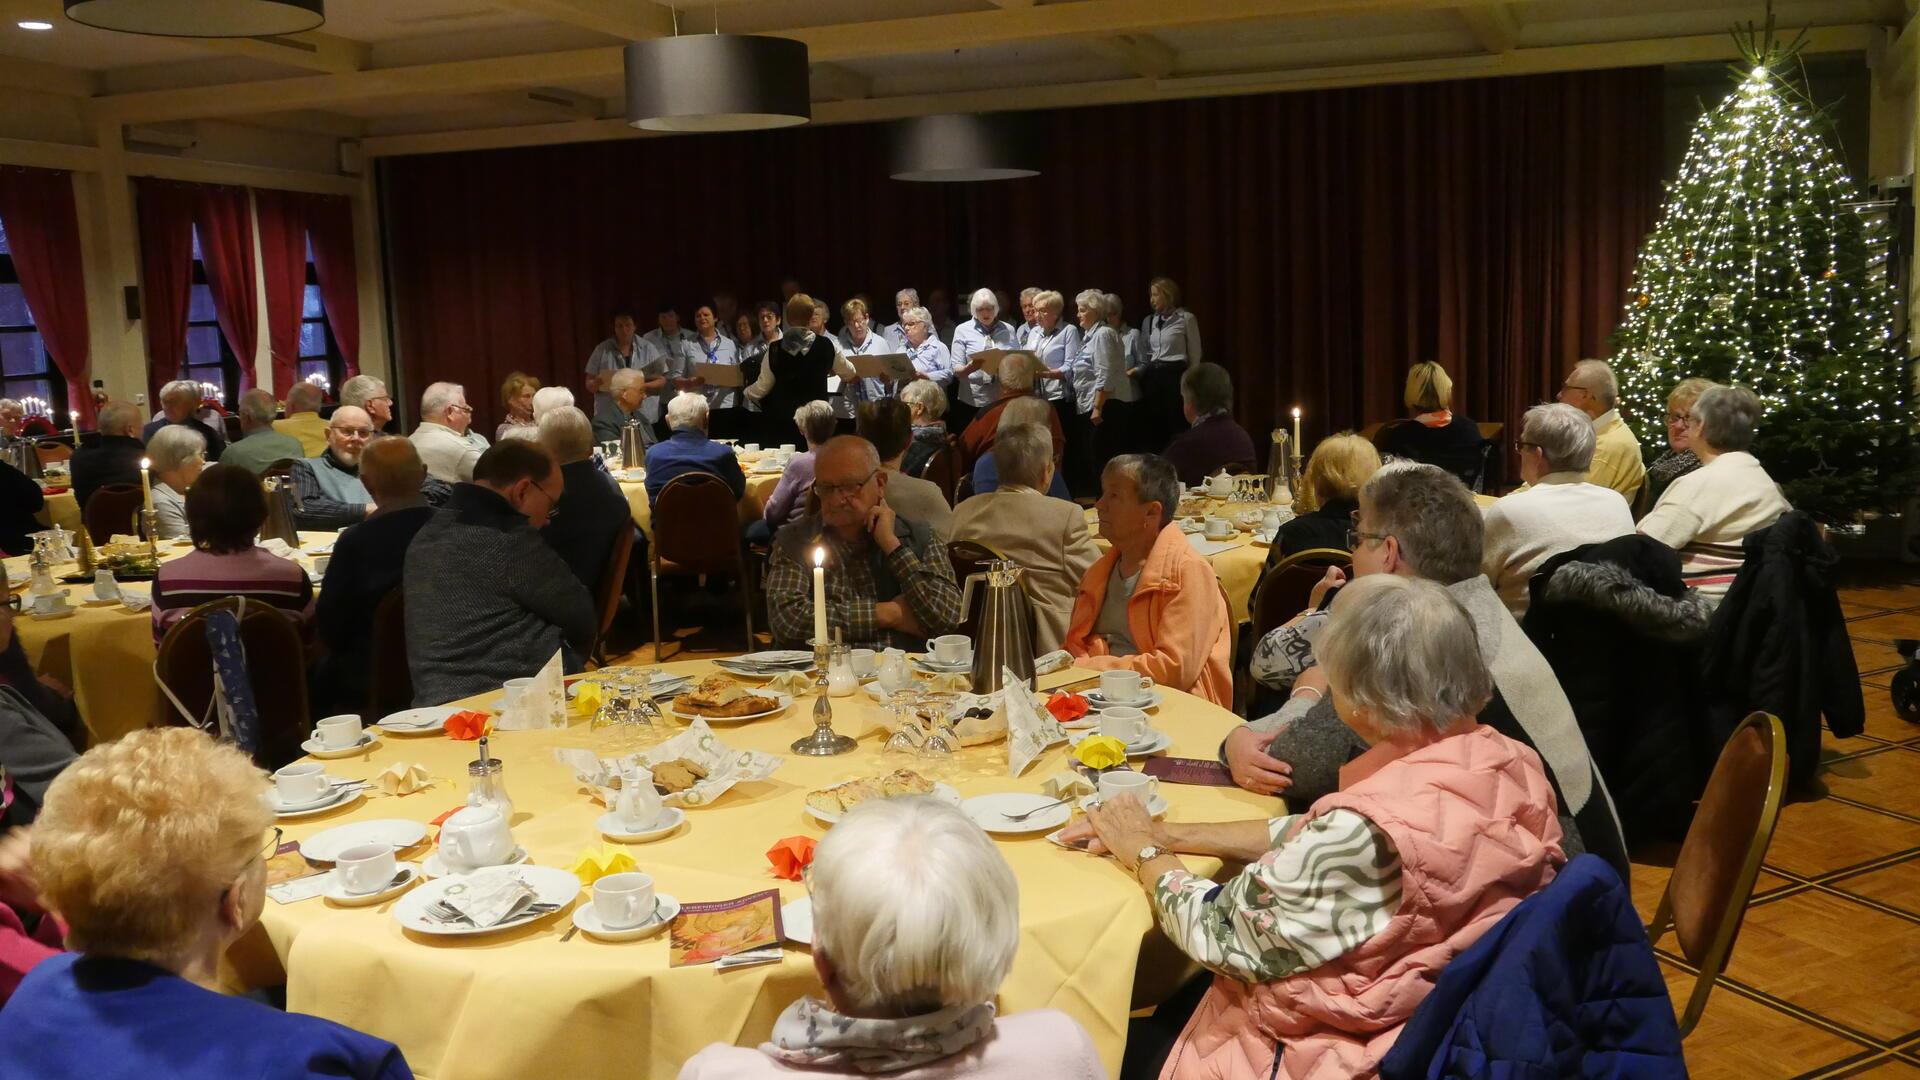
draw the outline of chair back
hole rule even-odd
[[[618,612],[621,598],[624,594],[630,560],[635,543],[636,528],[629,522],[624,522],[616,531],[613,545],[595,590],[595,598],[598,616],[594,645],[590,653],[599,662],[605,662],[604,648],[607,634]]]
[[[1312,588],[1325,574],[1329,566],[1350,567],[1352,554],[1336,548],[1315,548],[1297,552],[1283,559],[1265,573],[1256,589],[1249,613],[1252,632],[1252,643],[1256,644],[1271,630],[1297,615],[1307,606]]]
[[[73,447],[65,443],[54,440],[44,440],[35,443],[35,452],[42,466],[52,462],[69,460],[74,452]]]
[[[966,476],[964,454],[957,436],[949,434],[945,445],[930,456],[921,471],[921,477],[935,483],[947,497],[950,505],[956,505],[962,498],[959,492],[960,481]]]
[[[238,442],[245,436],[238,415],[229,414],[221,417],[221,424],[224,437],[228,443]]]
[[[259,477],[263,481],[269,478],[290,478],[294,459],[279,459],[270,463],[260,472]]]
[[[366,723],[372,723],[381,718],[412,707],[414,695],[408,656],[403,587],[396,585],[375,605],[369,630],[370,636]]]
[[[163,637],[156,652],[155,675],[188,713],[195,717],[207,716],[214,694],[213,661],[204,621],[215,609],[236,612],[245,656],[245,666],[259,713],[259,740],[254,756],[256,763],[270,771],[302,756],[300,744],[309,737],[311,729],[306,672],[306,656],[299,628],[286,614],[268,604],[230,596],[198,606],[177,621]],[[184,726],[188,719],[174,712],[167,722]]]
[[[952,505],[956,505],[969,498],[975,493],[973,480],[970,472],[964,472],[959,480],[954,493]]]
[[[705,472],[691,472],[680,475],[665,485],[651,507],[652,535],[651,551],[656,562],[670,562],[685,574],[731,572],[741,567],[738,500],[722,480]]]
[[[82,511],[82,521],[95,545],[109,544],[112,535],[138,533],[134,518],[142,505],[142,493],[138,485],[122,484],[109,484],[97,488],[90,494]]]
[[[1683,1035],[1691,1031],[1701,1015],[1714,982],[1725,967],[1777,821],[1786,783],[1787,761],[1786,734],[1779,718],[1757,711],[1742,722],[1724,746],[1702,796],[1648,933],[1655,944],[1670,926],[1675,932],[1683,956],[1701,971],[1679,1025]]]

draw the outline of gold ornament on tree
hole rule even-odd
[[[1716,314],[1725,315],[1733,308],[1733,299],[1729,294],[1722,293],[1713,295],[1708,301],[1710,309]]]

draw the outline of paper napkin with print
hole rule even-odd
[[[1044,750],[1067,740],[1066,732],[1048,711],[1036,705],[1032,695],[1024,689],[1022,681],[1009,669],[1003,669],[1003,696],[1008,727],[1009,749],[1009,775],[1018,777]]]

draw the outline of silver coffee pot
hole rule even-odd
[[[639,420],[631,420],[621,428],[621,465],[624,470],[644,467],[647,442],[644,431]]]
[[[263,483],[268,505],[268,515],[261,527],[259,540],[279,539],[291,547],[298,548],[299,542],[297,526],[294,517],[294,492],[291,480],[281,477],[267,477]]]
[[[971,614],[976,584],[986,590],[975,636],[971,681],[974,694],[989,694],[1004,687],[1003,671],[1010,670],[1026,688],[1031,689],[1034,675],[1033,617],[1032,604],[1020,581],[1026,570],[1010,560],[994,560],[981,572],[969,575],[963,586],[962,612]]]

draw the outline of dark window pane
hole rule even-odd
[[[0,223],[0,253],[10,253],[10,247],[5,228],[4,223]],[[308,255],[310,262],[312,257],[311,252],[311,243],[309,238]]]
[[[35,324],[25,301],[23,288],[16,284],[0,284],[0,326],[29,326]]]
[[[187,356],[189,364],[218,364],[221,359],[221,343],[220,332],[217,327],[190,327],[187,333]]]
[[[192,285],[190,290],[188,318],[190,322],[208,322],[217,319],[209,285]]]
[[[202,384],[204,396],[224,400],[224,370],[218,365],[202,365],[188,364],[186,373],[186,377]]]
[[[306,285],[305,290],[305,296],[303,314],[304,318],[318,318],[323,317],[323,303],[318,285]]]
[[[302,324],[300,336],[300,357],[323,357],[327,355],[327,344],[324,324],[317,322],[307,322]]]
[[[41,374],[47,370],[40,334],[28,332],[0,333],[0,371],[9,376]]]
[[[37,414],[46,415],[51,413],[52,383],[46,378],[6,378],[4,382],[4,395],[20,401],[26,406],[29,415]]]
[[[325,359],[302,359],[298,366],[298,377],[303,381],[309,380],[312,376],[317,375],[321,377],[321,386],[331,394],[330,374],[329,365]]]

